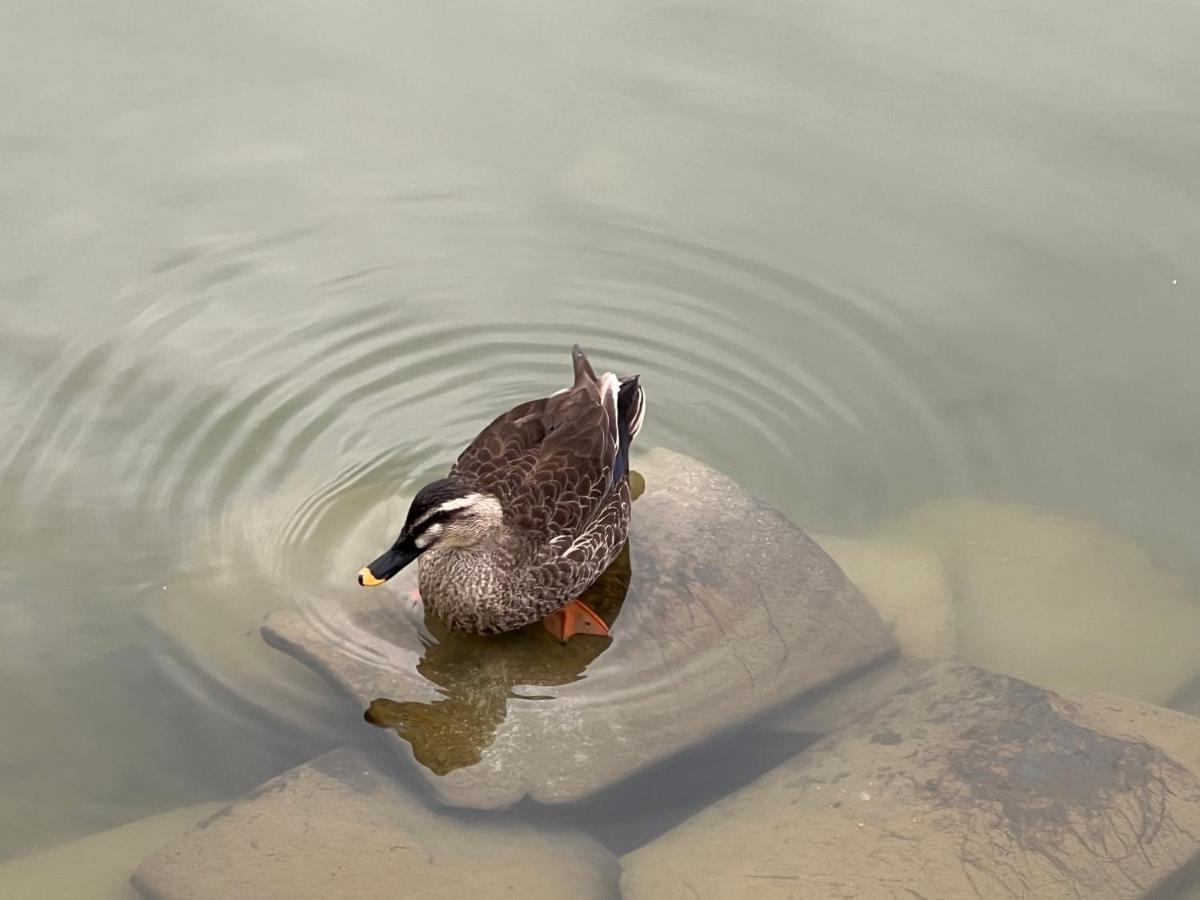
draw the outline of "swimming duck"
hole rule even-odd
[[[608,634],[604,621],[579,598],[617,557],[626,542],[631,511],[629,449],[644,420],[644,394],[637,375],[621,378],[610,372],[597,377],[581,347],[573,347],[574,383],[551,396],[518,405],[489,424],[458,457],[448,476],[422,488],[412,502],[403,526],[393,546],[357,574],[360,586],[381,585],[419,557],[418,589],[424,605],[451,628],[478,633],[510,632],[540,620],[563,642],[576,633]]]

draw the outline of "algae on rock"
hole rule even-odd
[[[1149,896],[1200,862],[1200,778],[1157,746],[1111,727],[1087,698],[1068,700],[1023,681],[952,663],[935,665],[872,711],[622,860],[622,894],[629,900],[728,898],[1024,897],[1122,900]]]

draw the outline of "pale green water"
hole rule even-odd
[[[258,652],[253,623],[274,607],[334,601],[376,549],[347,543],[354,516],[380,490],[407,491],[440,469],[494,412],[562,382],[570,343],[584,341],[599,364],[642,374],[653,404],[643,440],[684,450],[729,473],[812,531],[867,531],[925,498],[957,494],[1037,503],[1124,533],[1191,579],[1200,527],[1200,255],[1200,6],[1163,0],[1138,5],[1069,3],[537,4],[12,3],[0,10],[0,754],[0,859],[199,798],[231,796],[365,727],[319,693],[264,721],[258,691],[233,661]],[[1148,668],[1166,647],[1144,647]]]

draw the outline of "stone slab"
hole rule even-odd
[[[1200,673],[1196,678],[1173,693],[1166,705],[1194,716],[1200,716]]]
[[[902,658],[888,661],[858,676],[812,697],[810,701],[787,708],[770,717],[767,724],[770,730],[813,735],[824,735],[839,729],[888,700],[917,675],[927,670],[933,663]]]
[[[137,895],[130,882],[130,876],[139,861],[154,850],[198,825],[222,808],[222,803],[203,803],[162,813],[75,840],[47,850],[0,864],[0,895],[9,900],[136,900]]]
[[[435,813],[358,749],[342,748],[285,773],[225,809],[201,827],[155,852],[137,868],[133,883],[149,900],[226,900],[239,897],[264,900],[322,900],[341,896],[358,900],[389,900],[399,897],[435,900],[479,897],[562,898],[568,900],[612,897],[618,871],[613,857],[596,842],[564,827],[551,834],[514,822],[466,821]]]
[[[222,746],[222,712],[196,704],[170,684],[161,684],[162,671],[134,628],[128,643],[61,668],[51,665],[0,674],[0,710],[4,724],[0,737],[0,860],[32,853],[122,825],[162,811],[208,800],[215,796],[234,796],[287,766],[272,762],[272,753],[255,744]],[[186,762],[179,759],[182,747],[187,747]]]
[[[955,663],[932,666],[871,713],[828,736],[760,779],[623,859],[622,893],[627,900],[686,898],[990,898],[1088,898],[1092,900],[1160,896],[1200,862],[1200,779],[1153,744],[1111,729],[1089,699],[1068,700],[1025,682]]]
[[[271,610],[262,607],[274,595],[264,591],[248,600],[242,593],[227,590],[221,597],[211,588],[201,590],[185,583],[172,585],[143,614],[157,648],[157,657],[165,675],[185,682],[189,691],[253,728],[294,735],[294,742],[320,748],[294,761],[298,762],[341,744],[337,732],[344,727],[343,706],[329,684],[307,668],[263,645],[258,628]]]
[[[487,808],[504,807],[526,796],[551,804],[583,799],[712,736],[872,665],[894,653],[895,644],[881,618],[813,539],[723,475],[686,456],[659,449],[636,460],[648,488],[635,505],[629,554],[616,564],[587,599],[612,623],[612,639],[582,636],[560,646],[539,626],[509,636],[483,637],[449,633],[430,620],[416,665],[408,662],[418,627],[405,612],[403,589],[353,593],[344,609],[355,633],[373,635],[374,647],[396,647],[394,654],[342,647],[321,624],[291,611],[271,615],[263,631],[266,641],[304,660],[339,685],[359,709],[371,709],[372,720],[393,726],[392,743],[405,759],[416,757],[433,790],[448,804]]]
[[[1097,728],[1134,739],[1153,743],[1174,759],[1200,775],[1200,717],[1136,700],[1098,692],[1073,689],[1066,689],[1059,692],[1064,698],[1077,704],[1078,710],[1075,717],[1078,721],[1094,723]]]
[[[957,653],[956,624],[952,592],[940,555],[928,549],[899,543],[818,535],[817,541],[869,600],[892,631],[904,657],[915,660],[932,660],[954,658]]]
[[[1200,599],[1182,579],[1157,564],[1135,545],[1096,526],[1021,505],[950,499],[929,502],[884,530],[882,537],[927,547],[941,555],[955,589],[959,653],[961,660],[1051,687],[1075,686],[1176,706],[1175,695],[1200,675]]]

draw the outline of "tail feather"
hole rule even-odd
[[[618,391],[617,404],[618,435],[619,439],[618,460],[615,474],[617,478],[625,477],[630,470],[629,455],[632,442],[640,430],[644,418],[645,396],[637,375],[633,375],[621,379]]]
[[[636,375],[622,377],[618,395],[618,406],[619,418],[624,417],[628,422],[628,434],[630,442],[636,438],[643,424],[645,412],[645,390],[640,384],[640,376]]]
[[[588,383],[595,383],[597,378],[584,352],[579,344],[575,344],[572,349],[572,358],[574,370],[574,387],[577,388]]]
[[[629,473],[629,453],[632,442],[640,431],[644,419],[645,405],[645,396],[637,375],[627,376],[619,379],[609,372],[598,379],[580,345],[576,344],[572,349],[572,358],[574,369],[574,386],[559,392],[556,396],[584,387],[590,387],[599,394],[600,402],[606,405],[614,402],[613,393],[615,388],[615,426],[617,442],[617,456],[614,467],[614,478],[619,480]],[[610,411],[609,427],[614,426]]]

